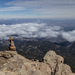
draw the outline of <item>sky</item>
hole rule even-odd
[[[45,18],[58,19],[56,18],[61,19],[75,19],[75,0],[0,0],[0,18],[6,19],[11,18]]]

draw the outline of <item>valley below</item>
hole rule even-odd
[[[43,60],[43,58],[48,51],[50,50],[54,50],[57,54],[61,55],[64,59],[64,63],[69,65],[74,73],[75,71],[75,42],[70,42],[66,41],[60,42],[52,42],[48,40],[40,39],[16,39],[14,40],[15,44],[15,45],[17,49],[15,50],[19,53],[17,54],[20,54],[28,59],[33,60],[39,60],[41,63]],[[2,41],[0,41],[0,50],[2,51],[6,51],[6,50],[8,47],[8,42],[10,41],[6,40],[7,41],[4,40]]]

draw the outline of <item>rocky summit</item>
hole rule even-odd
[[[70,66],[66,65],[68,64],[64,64],[63,65],[64,61],[63,57],[62,57],[58,55],[53,51],[48,51],[46,55],[45,55],[43,59],[44,59],[43,62],[39,62],[37,59],[36,61],[27,59],[24,57],[20,55],[15,51],[1,51],[0,54],[0,75],[75,75],[74,73],[72,73]]]

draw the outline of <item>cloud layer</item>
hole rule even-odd
[[[62,37],[68,41],[70,42],[75,41],[75,30],[67,32],[62,32]]]
[[[45,23],[21,23],[23,24],[19,24],[7,25],[4,24],[0,25],[0,37],[1,41],[3,39],[10,39],[8,38],[12,35],[14,35],[14,38],[23,38],[21,37],[30,38],[53,38],[51,37],[56,38],[60,35],[65,39],[68,41],[73,42],[71,41],[75,41],[75,30],[71,31],[67,31],[66,33],[63,29],[63,27],[59,26],[52,26],[48,25]]]
[[[41,23],[42,24],[34,23],[24,23],[22,24],[11,25],[7,25],[3,24],[5,25],[0,25],[0,36],[1,34],[0,39],[4,39],[3,38],[5,39],[7,36],[7,39],[9,35],[15,35],[15,34],[19,36],[17,37],[22,37],[31,38],[35,38],[40,37],[38,38],[42,37],[40,38],[49,37],[56,37],[60,34],[59,33],[58,31],[62,28],[58,26],[53,26],[53,27],[45,25],[47,24]]]

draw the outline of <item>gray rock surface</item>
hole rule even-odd
[[[25,58],[22,56],[18,54],[14,51],[15,52],[11,51],[8,51],[4,52],[0,52],[0,58],[1,56],[3,62],[3,60],[7,60],[5,61],[4,62],[0,67],[0,75],[75,75],[74,72],[73,74],[69,66],[65,64],[64,63],[63,65],[64,61],[63,57],[62,57],[58,55],[53,51],[51,51],[47,52],[47,53],[44,58],[44,61],[43,62],[35,61],[30,60]],[[0,63],[1,65],[1,61]]]

